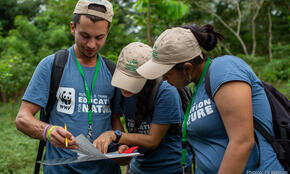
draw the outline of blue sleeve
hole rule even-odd
[[[222,84],[232,81],[242,81],[247,83],[251,86],[252,86],[251,81],[251,77],[254,74],[250,67],[241,59],[237,57],[231,56],[223,56],[213,60],[209,70],[210,86],[212,93],[213,97]]]
[[[121,111],[122,95],[120,90],[119,88],[115,88],[115,90],[116,90],[114,99],[112,114],[120,114],[121,112]]]
[[[152,118],[152,123],[161,124],[173,124],[180,123],[182,122],[183,114],[182,105],[180,97],[178,92],[176,88],[170,85],[165,81],[161,84],[161,85],[158,91],[154,105],[154,110]]]
[[[45,107],[47,103],[49,94],[51,75],[51,70],[54,58],[54,54],[45,58],[40,62],[36,68],[27,88],[22,99],[38,105],[42,107]]]

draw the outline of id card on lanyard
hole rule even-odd
[[[92,122],[93,124],[92,117],[92,97],[91,99],[92,94],[95,84],[95,82],[97,78],[99,70],[100,63],[100,59],[99,56],[97,56],[96,67],[94,75],[92,84],[91,85],[91,89],[90,91],[87,83],[88,82],[86,82],[84,73],[82,67],[80,63],[77,59],[75,55],[74,56],[76,61],[77,67],[82,77],[84,84],[86,95],[88,103],[88,114],[89,118],[88,127],[88,133],[87,137],[90,138],[92,137]]]

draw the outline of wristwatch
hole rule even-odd
[[[122,132],[119,130],[115,130],[114,132],[116,136],[116,139],[112,141],[114,142],[112,143],[118,143],[122,135]]]

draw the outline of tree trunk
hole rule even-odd
[[[150,15],[151,17],[150,13],[150,9],[151,11],[150,6],[150,0],[148,0],[147,5],[147,27],[146,25],[147,29],[147,35],[148,45],[152,47],[153,47],[153,43],[154,45],[151,35],[151,26]]]
[[[272,26],[271,11],[271,7],[268,7],[268,13],[269,27],[269,31],[268,29],[269,33],[269,39],[268,43],[269,49],[269,58],[271,63],[272,61]]]
[[[262,1],[260,3],[256,0],[252,3],[254,3],[256,10],[255,13],[252,18],[252,38],[253,42],[252,51],[251,55],[254,56],[255,56],[256,50],[256,34],[255,25],[255,21],[259,13],[261,7],[262,7],[264,0],[260,0]]]

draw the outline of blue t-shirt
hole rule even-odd
[[[50,124],[64,127],[65,122],[67,124],[67,128],[75,137],[81,134],[88,135],[88,123],[89,119],[88,112],[88,107],[84,84],[82,77],[77,67],[73,47],[69,48],[69,55],[57,93],[57,100],[51,112],[50,120]],[[96,82],[92,94],[92,118],[93,122],[92,127],[93,127],[92,136],[89,141],[93,142],[101,133],[111,129],[111,113],[120,113],[120,104],[121,96],[120,91],[110,85],[112,76],[105,63],[102,57],[99,54],[100,62],[100,66]],[[44,108],[47,104],[49,94],[51,75],[51,70],[55,55],[50,55],[41,61],[37,67],[25,93],[23,99],[40,106]],[[120,173],[120,167],[111,160],[87,162],[66,165],[48,166],[44,166],[44,173],[71,173],[75,172],[80,173],[90,173],[106,174],[110,173],[115,174]],[[66,149],[58,148],[53,147],[48,141],[46,147],[45,159],[70,158],[68,157],[76,156],[76,153]],[[95,67],[88,67],[82,66],[85,76],[86,81],[90,90],[95,71]],[[111,111],[110,105],[110,101],[114,95],[116,89],[117,94],[114,100],[113,111]]]
[[[196,156],[196,161],[197,167],[196,174],[214,174],[218,172],[221,163],[229,141],[223,122],[215,104],[206,93],[205,88],[205,81],[204,79],[198,92],[194,103],[191,108],[187,124],[188,124],[188,133],[187,140],[194,149]],[[223,83],[234,81],[241,81],[245,82],[251,86],[251,90],[253,111],[253,116],[258,119],[261,124],[273,135],[271,110],[261,82],[249,66],[242,59],[232,56],[224,56],[213,59],[209,71],[211,89],[213,97]],[[262,136],[259,132],[255,130],[259,143],[259,151],[256,144],[255,145],[249,157],[244,173],[248,171],[283,171],[283,168],[277,159],[276,155],[271,146]],[[260,164],[258,167],[258,161],[260,155]]]
[[[180,135],[176,134],[171,134],[167,132],[156,149],[152,150],[146,149],[143,156],[134,157],[131,161],[130,166],[131,170],[139,174],[152,174],[156,173],[161,174],[162,173],[171,174],[183,171],[181,170],[181,139]],[[171,86],[165,80],[161,85],[157,93],[156,98],[154,102],[154,107],[153,116],[148,115],[146,119],[142,122],[138,128],[138,132],[144,134],[148,134],[150,129],[150,123],[161,124],[178,124],[182,122],[183,114],[181,101],[178,93],[175,87]],[[123,110],[122,110],[125,118],[126,126],[129,132],[134,132],[135,116],[137,99],[137,95],[124,99]]]

